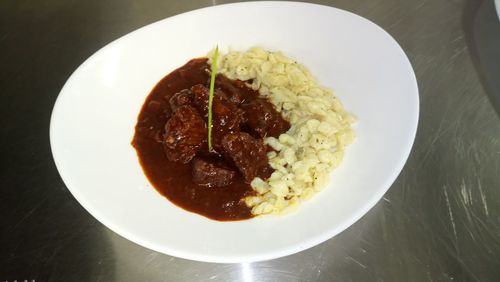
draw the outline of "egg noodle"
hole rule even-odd
[[[264,142],[275,150],[268,153],[269,162],[274,171],[270,178],[265,181],[259,178],[252,179],[251,185],[257,195],[244,198],[245,203],[252,208],[252,214],[258,215],[288,211],[299,203],[322,189],[329,183],[329,173],[340,164],[343,158],[345,147],[354,141],[354,134],[351,125],[355,122],[355,118],[344,110],[343,106],[330,89],[321,86],[305,66],[298,63],[279,52],[271,52],[255,47],[245,52],[230,51],[225,54],[221,52],[217,60],[218,71],[231,79],[237,79],[251,82],[250,86],[267,98],[291,125],[290,129],[278,138],[270,137],[265,138]],[[213,58],[211,52],[208,57]]]

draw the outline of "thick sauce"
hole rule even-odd
[[[212,187],[195,184],[192,179],[192,170],[190,162],[186,164],[170,161],[166,156],[162,142],[166,123],[172,115],[169,100],[173,95],[196,84],[208,85],[210,68],[206,58],[191,60],[185,65],[166,76],[158,83],[147,98],[139,115],[134,138],[132,143],[136,150],[143,169],[147,177],[156,189],[173,203],[185,209],[205,216],[212,219],[223,221],[230,221],[247,219],[252,217],[250,209],[240,200],[254,193],[249,184],[245,183],[242,175],[238,173],[232,183],[224,187]],[[244,100],[263,99],[258,97],[258,92],[247,87],[241,82],[232,82],[237,87]]]

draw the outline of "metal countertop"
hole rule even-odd
[[[455,0],[411,1],[383,0],[364,1],[358,0],[318,1],[313,2],[348,10],[371,20],[389,32],[404,49],[414,67],[420,90],[421,111],[417,136],[409,160],[397,180],[379,203],[359,221],[337,236],[320,245],[300,253],[276,260],[247,264],[211,264],[175,258],[148,250],[113,233],[86,212],[69,193],[59,176],[51,155],[48,132],[51,110],[61,88],[72,72],[89,56],[108,43],[142,26],[182,12],[232,1],[117,0],[99,1],[51,0],[39,1],[0,1],[0,161],[0,281],[299,281],[500,281],[500,119],[494,105],[500,106],[500,27],[492,1]]]

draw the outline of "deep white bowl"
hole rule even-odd
[[[114,41],[94,54],[73,73],[61,91],[53,110],[50,132],[52,151],[58,170],[71,193],[96,218],[118,234],[148,248],[171,255],[189,259],[216,262],[246,262],[276,258],[300,251],[325,241],[351,225],[370,209],[384,194],[400,172],[409,154],[416,132],[419,108],[417,84],[412,68],[402,49],[390,35],[368,20],[343,10],[317,5],[293,2],[250,2],[218,6],[192,11],[151,24]],[[356,141],[347,149],[344,162],[332,175],[329,187],[301,205],[297,211],[285,216],[270,216],[237,222],[217,222],[179,208],[162,196],[150,185],[141,168],[131,142],[137,117],[145,98],[160,79],[192,58],[203,56],[217,44],[224,49],[231,48],[243,50],[253,46],[260,46],[270,50],[279,50],[305,64],[324,85],[332,88],[348,110],[358,117]]]

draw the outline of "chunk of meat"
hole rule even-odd
[[[198,158],[195,158],[192,163],[192,170],[193,182],[200,185],[211,187],[223,187],[229,185],[233,180],[236,174],[236,172],[225,166],[221,163],[213,162]]]
[[[179,92],[175,94],[169,99],[169,103],[172,111],[174,111],[178,108],[185,105],[191,105],[192,103],[192,92],[188,89],[184,89]]]
[[[221,96],[217,95],[214,99],[212,107],[213,113],[213,129],[214,143],[218,145],[221,143],[223,137],[228,134],[240,131],[240,126],[242,122],[243,118],[243,111],[240,109],[233,103],[226,99]]]
[[[244,100],[244,99],[243,95],[239,92],[242,91],[237,87],[241,88],[246,87],[246,86],[243,81],[237,81],[234,83],[229,79],[225,76],[220,74],[216,76],[215,85],[215,87],[221,89],[223,93],[225,93],[226,98],[233,103],[237,105],[241,104]]]
[[[180,79],[184,80],[192,85],[199,83],[206,83],[210,78],[210,72],[207,65],[201,64],[196,63],[198,62],[190,61],[183,67],[179,69],[178,68],[178,72]]]
[[[225,135],[236,132],[239,132],[243,117],[243,111],[225,97],[225,96],[219,89],[214,93],[212,109],[213,116],[212,120],[213,124],[212,130],[213,144],[216,149],[220,149],[222,140]],[[208,113],[208,105],[209,89],[202,85],[196,85],[191,88],[193,95],[193,103],[204,117],[207,117]]]
[[[260,138],[272,136],[272,137],[276,137],[285,132],[290,128],[290,124],[284,119],[279,112],[277,112],[271,103],[264,99],[256,99],[247,103],[243,103],[241,107],[244,111],[245,126],[254,137]]]
[[[202,116],[206,116],[208,113],[208,109],[209,89],[202,84],[198,84],[193,86],[190,89],[193,94],[193,101],[194,105],[198,110],[200,112]]]
[[[270,173],[272,170],[269,165],[265,146],[262,141],[254,138],[247,133],[243,132],[225,135],[222,141],[222,144],[225,154],[232,160],[243,176],[245,182],[249,183],[256,177],[260,177],[264,179],[268,178]]]
[[[174,161],[179,161],[183,163],[188,163],[196,154],[198,150],[202,147],[207,135],[207,129],[205,121],[200,116],[196,109],[190,106],[181,106],[174,112],[172,116],[165,125],[165,131],[163,143],[164,145],[164,150],[169,160]]]

